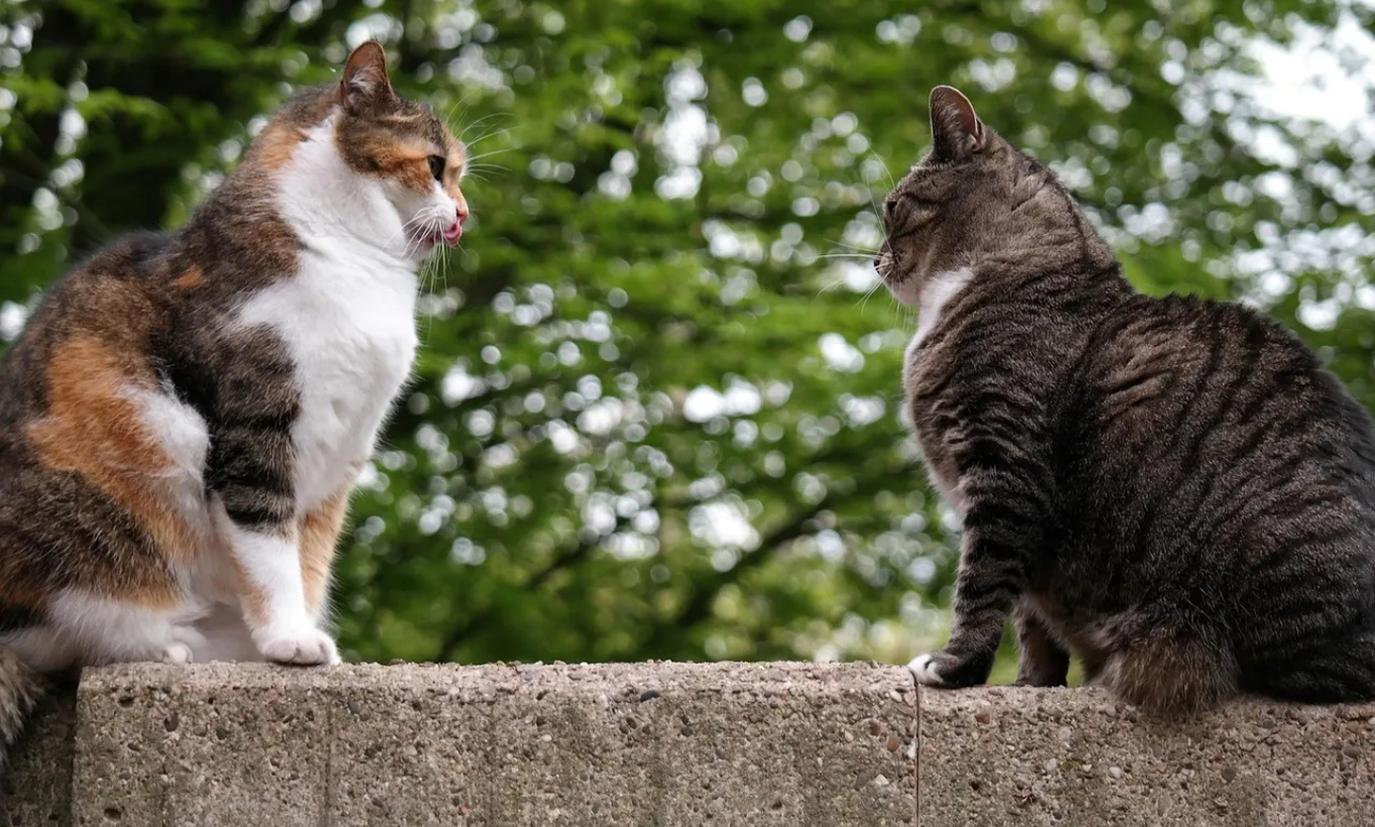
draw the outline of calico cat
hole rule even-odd
[[[259,659],[294,664],[338,663],[336,645],[323,626],[333,553],[355,480],[373,450],[379,428],[411,369],[417,345],[414,319],[418,265],[435,246],[458,244],[469,209],[460,188],[466,149],[428,108],[393,93],[381,46],[368,42],[350,54],[338,83],[300,92],[265,126],[238,167],[183,228],[172,234],[131,236],[96,254],[53,287],[0,365],[0,758],[38,694],[38,674],[90,664],[139,660]]]
[[[1022,685],[1063,685],[1071,653],[1083,659],[1086,677],[1154,714],[1188,714],[1242,692],[1323,703],[1375,698],[1375,444],[1370,417],[1294,335],[1242,306],[1183,297],[1151,298],[1133,292],[1112,253],[1053,174],[982,124],[966,97],[950,87],[937,87],[929,99],[934,148],[891,192],[883,209],[888,236],[874,264],[896,298],[919,309],[917,330],[905,357],[906,405],[934,485],[964,520],[953,627],[947,647],[909,664],[919,683],[960,688],[986,681],[1008,616],[1015,614]]]

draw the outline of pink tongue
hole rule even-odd
[[[462,235],[462,227],[460,223],[456,221],[443,232],[444,241],[451,246],[456,245],[459,241]]]

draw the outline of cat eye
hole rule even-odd
[[[446,161],[442,156],[434,155],[429,155],[428,162],[430,171],[435,180],[442,182]]]
[[[924,194],[907,191],[890,196],[885,202],[883,217],[886,223],[924,223],[935,215],[939,210],[941,202]]]

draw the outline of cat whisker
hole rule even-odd
[[[866,290],[861,299],[857,302],[860,306],[861,313],[866,309],[868,300],[883,284],[882,279],[875,279],[874,283]]]
[[[458,133],[458,139],[466,144],[476,143],[476,141],[472,142],[468,142],[464,141],[464,137],[473,129],[484,123],[496,118],[510,116],[510,113],[497,112],[493,112],[470,123]],[[481,140],[487,136],[479,136],[477,140]]]
[[[818,290],[816,295],[819,296],[825,293],[832,291],[846,282],[845,278],[841,277],[834,280],[828,284],[823,286]]]
[[[506,173],[510,171],[508,167],[495,164],[477,164],[470,168],[465,168],[465,175],[476,172],[481,174],[496,173]]]
[[[463,178],[472,177],[476,180],[486,183],[491,181],[495,176],[509,173],[509,169],[499,168],[481,169],[474,172],[465,172]]]
[[[871,255],[877,255],[882,251],[839,240],[831,239],[827,239],[828,242],[840,247],[855,251],[861,253],[865,253]]]
[[[460,100],[452,100],[449,104],[442,117],[430,107],[431,113],[445,125],[452,134],[455,131],[453,126],[456,121],[455,114],[455,110],[459,110],[458,116],[461,120],[463,102]]]
[[[884,212],[877,206],[877,202],[873,188],[871,185],[866,184],[865,187],[868,193],[872,212],[880,227],[884,226]]]
[[[895,188],[897,184],[892,174],[884,160],[880,157],[876,151],[871,150],[869,154],[870,158],[876,161],[883,170],[888,179],[890,189]]]
[[[492,112],[469,123],[461,129],[453,129],[460,141],[464,139],[468,132],[484,123],[500,116],[501,113],[496,112]]]
[[[403,223],[403,232],[410,232],[417,229],[434,222],[439,215],[440,205],[429,205],[420,209],[410,219]]]
[[[465,162],[470,164],[485,158],[514,151],[514,147],[503,147],[505,148],[491,150],[467,157]]]
[[[515,131],[516,127],[508,127],[502,129],[494,130],[484,133],[470,141],[465,142],[465,146],[470,148],[475,146],[482,142],[494,137],[505,136]]]

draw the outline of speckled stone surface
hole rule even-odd
[[[869,665],[647,663],[630,665],[355,666],[302,670],[257,665],[131,666],[87,671],[78,695],[59,692],[46,702],[0,781],[0,825],[351,825],[355,824],[588,825],[1181,825],[1375,825],[1375,704],[1317,708],[1245,700],[1185,724],[1151,721],[1096,690],[977,689],[919,694],[904,669]]]
[[[1375,705],[1314,707],[1245,700],[1186,723],[1150,721],[1096,689],[992,688],[949,692],[923,690],[920,700],[920,822],[924,825],[1254,825],[1375,825]]]
[[[600,666],[348,666],[311,671],[264,666],[126,667],[87,672],[81,688],[75,781],[75,822],[86,825],[509,824],[908,824],[916,820],[915,689],[901,668],[864,665],[650,663]]]

